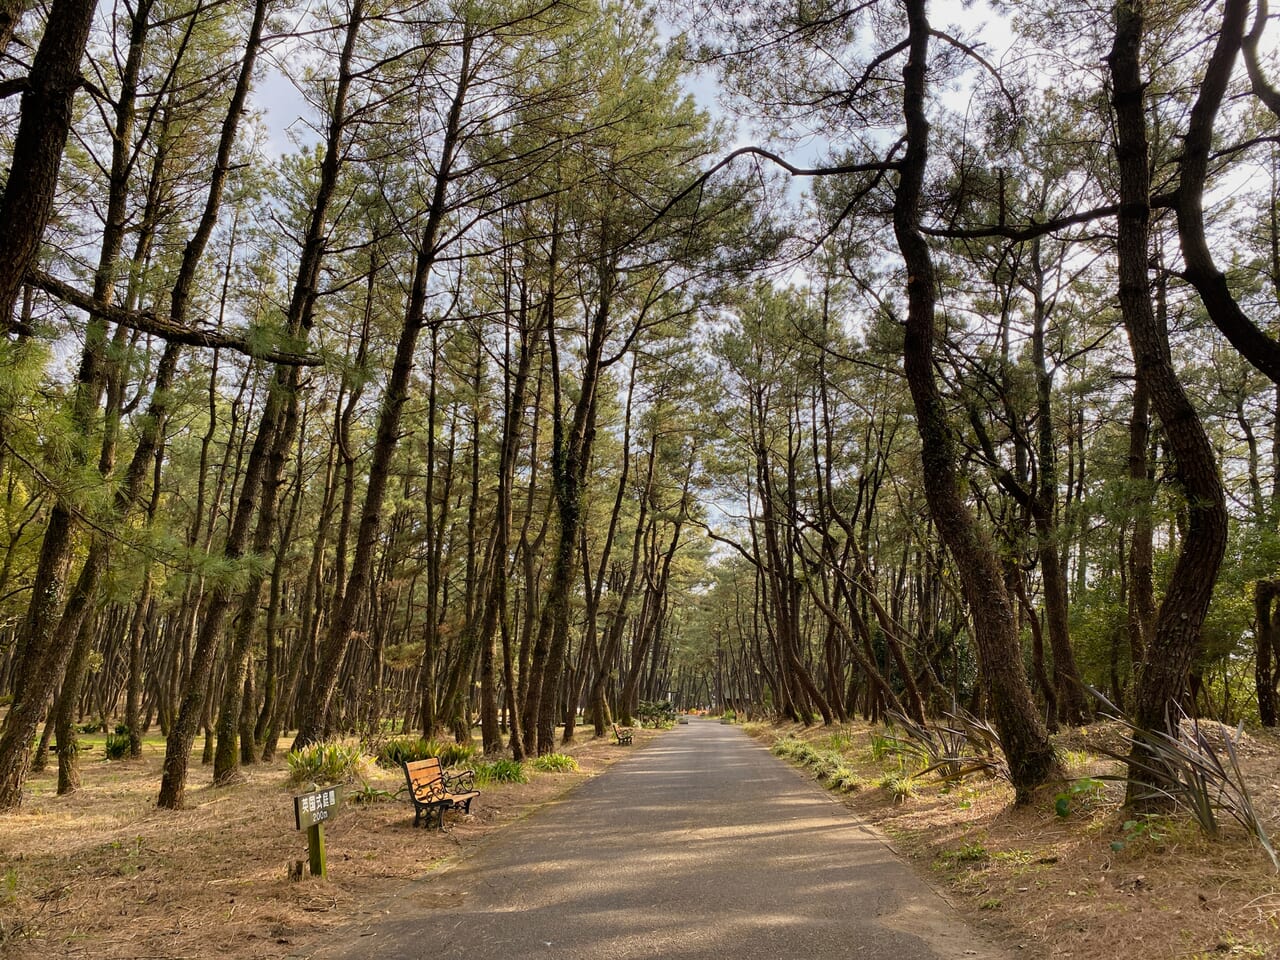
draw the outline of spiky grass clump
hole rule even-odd
[[[528,774],[521,762],[509,759],[499,759],[492,761],[482,761],[475,765],[475,781],[478,786],[494,783],[527,783],[529,778]]]
[[[566,754],[556,753],[549,753],[535,758],[531,762],[531,766],[538,771],[555,773],[570,772],[575,772],[579,770],[579,765],[575,758]]]
[[[433,757],[440,759],[442,767],[454,767],[468,762],[475,756],[476,748],[469,744],[461,744],[417,737],[401,737],[386,741],[377,750],[377,763],[384,768],[395,768],[407,762],[425,759]]]
[[[362,779],[371,761],[358,746],[331,742],[321,742],[290,752],[287,757],[290,785],[300,785],[312,782],[319,784],[347,783]]]
[[[914,777],[900,773],[891,773],[883,776],[877,782],[877,786],[886,791],[895,804],[900,804],[917,795],[917,784]]]

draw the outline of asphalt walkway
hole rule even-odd
[[[1007,956],[975,936],[951,907],[925,885],[843,806],[735,727],[696,720],[661,737],[557,802],[501,832],[465,863],[412,886],[383,920],[351,931],[331,955],[349,960],[441,958],[512,960],[547,957],[574,960],[800,960],[950,960],[956,958],[1003,960]]]

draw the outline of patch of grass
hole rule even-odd
[[[851,750],[856,746],[853,735],[850,731],[841,729],[834,732],[819,740],[817,744],[826,749],[843,753]]]
[[[1104,798],[1104,784],[1097,779],[1086,777],[1071,781],[1066,788],[1055,796],[1054,807],[1055,814],[1064,820],[1074,812],[1090,809]]]
[[[996,862],[1018,865],[1025,865],[1030,864],[1036,860],[1036,855],[1031,851],[1027,850],[1015,849],[1016,850],[998,851],[990,854],[990,859]]]
[[[848,767],[840,766],[829,779],[830,785],[834,788],[846,793],[859,791],[863,786],[865,781],[854,771]]]
[[[550,753],[535,758],[530,762],[533,768],[542,772],[560,773],[565,772],[575,772],[580,769],[577,761],[571,756],[559,753]]]
[[[287,759],[289,770],[289,784],[300,785],[312,782],[322,785],[338,783],[348,783],[363,779],[371,759],[362,752],[359,746],[332,742],[320,742],[289,753]]]
[[[482,761],[475,765],[475,779],[477,786],[493,783],[527,783],[529,778],[527,772],[521,762],[509,759],[499,759],[492,761]]]
[[[868,734],[871,757],[875,762],[881,762],[891,755],[897,755],[900,751],[900,742],[893,736],[891,731],[881,732],[877,730],[870,730]]]
[[[985,862],[991,858],[991,854],[984,845],[976,841],[969,841],[954,849],[945,851],[939,855],[939,860],[950,867],[960,864]]]
[[[884,774],[877,782],[877,786],[887,792],[894,803],[902,803],[918,794],[916,781],[914,777],[900,772]]]
[[[419,737],[401,737],[386,741],[377,748],[376,756],[378,765],[385,768],[395,768],[404,763],[434,757],[440,759],[442,767],[453,767],[469,762],[475,755],[476,749],[473,745],[433,740]]]

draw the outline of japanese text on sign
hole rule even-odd
[[[302,830],[326,821],[335,814],[341,799],[340,787],[333,786],[314,792],[294,797],[296,829]]]

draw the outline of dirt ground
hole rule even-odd
[[[193,767],[187,810],[172,813],[154,807],[163,745],[150,743],[142,760],[110,763],[86,758],[84,788],[70,797],[55,797],[53,771],[34,776],[27,805],[18,813],[0,815],[0,958],[83,957],[136,960],[306,958],[355,917],[379,911],[410,881],[474,853],[489,835],[600,772],[631,749],[591,740],[580,727],[577,773],[531,773],[531,783],[487,785],[469,817],[450,817],[444,833],[411,828],[412,810],[404,800],[347,805],[326,828],[329,880],[288,881],[289,866],[306,857],[305,836],[294,830],[291,796],[283,761],[252,769],[245,784],[213,789],[207,768]],[[747,731],[766,742],[793,735],[840,751],[860,778],[855,790],[838,794],[963,911],[1022,957],[1051,959],[1108,957],[1120,960],[1206,960],[1219,957],[1280,957],[1280,881],[1258,847],[1237,831],[1214,843],[1181,819],[1130,822],[1119,806],[1119,785],[1072,796],[1069,816],[1056,815],[1054,789],[1030,806],[1014,810],[1009,786],[980,776],[948,790],[927,777],[912,781],[911,794],[896,802],[877,782],[902,772],[896,757],[874,757],[867,725],[803,728],[750,724]],[[1280,737],[1252,732],[1241,749],[1254,799],[1267,812],[1273,835],[1280,834]],[[1117,738],[1116,730],[1097,725],[1060,742],[1072,776],[1096,775],[1107,767],[1090,749]],[[369,784],[392,792],[401,785],[399,771],[377,771]],[[638,730],[638,745],[661,734]]]
[[[27,960],[56,957],[113,960],[304,958],[355,915],[375,910],[409,881],[470,854],[491,833],[557,797],[635,749],[590,739],[590,728],[579,728],[579,743],[568,750],[581,766],[577,773],[530,773],[530,783],[485,785],[469,816],[448,816],[444,832],[412,827],[412,807],[404,800],[345,805],[325,829],[329,879],[288,880],[289,866],[307,858],[306,834],[294,830],[292,795],[283,761],[250,769],[245,783],[214,789],[208,768],[193,766],[186,810],[172,813],[155,807],[164,745],[150,742],[139,761],[104,762],[85,755],[83,789],[67,797],[55,797],[56,770],[35,775],[22,811],[0,816],[0,957]],[[402,772],[373,770],[369,785],[393,792],[403,785]],[[637,730],[636,746],[660,734],[650,730]]]
[[[1280,958],[1280,881],[1260,847],[1239,829],[1225,829],[1222,841],[1208,841],[1192,823],[1180,818],[1137,819],[1121,809],[1122,785],[1109,782],[1072,795],[1065,784],[1045,791],[1042,800],[1014,809],[1012,788],[1000,781],[972,777],[948,790],[931,776],[912,781],[913,795],[896,800],[878,781],[901,772],[896,757],[873,758],[869,726],[860,723],[834,729],[749,725],[747,730],[768,743],[787,735],[813,741],[815,746],[840,749],[862,781],[852,792],[838,792],[842,801],[877,829],[967,916],[1022,956],[1058,960],[1105,957],[1120,960],[1204,960],[1217,957]],[[1255,805],[1263,812],[1273,841],[1280,841],[1280,744],[1275,732],[1249,732],[1239,752]],[[1098,745],[1119,746],[1123,738],[1115,728],[1102,724],[1073,732],[1058,743],[1071,777],[1095,777],[1117,767],[1092,752]],[[1058,816],[1054,804],[1063,792],[1069,796],[1067,817]]]

